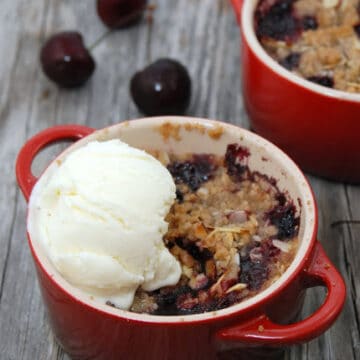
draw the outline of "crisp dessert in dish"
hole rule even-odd
[[[223,156],[207,154],[191,154],[178,156],[161,151],[145,151],[132,147],[118,139],[104,141],[93,141],[69,153],[65,158],[54,163],[52,170],[37,183],[30,198],[29,234],[40,243],[57,272],[74,287],[80,290],[92,300],[107,304],[123,310],[158,315],[173,315],[201,313],[225,308],[255,295],[276,281],[288,267],[296,254],[301,206],[296,207],[289,195],[280,191],[275,180],[249,168],[250,151],[238,144],[229,144]]]
[[[255,28],[257,36],[267,52],[284,67],[298,75],[312,82],[328,87],[354,93],[360,92],[360,1],[356,0],[260,0],[255,13]]]
[[[130,311],[160,315],[184,315],[213,311],[227,307],[256,295],[277,280],[289,266],[295,256],[298,245],[299,214],[293,202],[286,193],[280,191],[275,180],[250,169],[248,165],[249,151],[237,144],[230,144],[224,157],[205,154],[191,154],[184,156],[177,156],[162,152],[152,152],[169,170],[176,184],[177,198],[166,217],[169,227],[164,237],[165,245],[181,264],[181,278],[175,286],[166,286],[154,291],[146,291],[140,286],[137,291]]]

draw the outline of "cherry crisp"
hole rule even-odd
[[[255,28],[257,36],[267,52],[285,68],[306,79],[323,86],[354,93],[360,92],[360,0],[260,0],[255,12]]]
[[[279,191],[276,181],[257,172],[252,172],[248,166],[249,151],[238,144],[229,144],[224,157],[207,154],[194,154],[180,157],[163,152],[152,152],[168,169],[172,175],[177,186],[177,198],[166,219],[169,224],[169,228],[164,240],[169,250],[181,262],[182,276],[177,285],[150,292],[146,292],[140,288],[137,292],[131,311],[159,315],[186,315],[218,310],[240,302],[255,295],[276,281],[286,270],[295,256],[298,245],[299,214],[288,195]]]

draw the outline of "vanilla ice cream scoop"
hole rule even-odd
[[[149,292],[163,286],[174,285],[178,282],[181,274],[180,265],[164,245],[163,237],[169,227],[165,218],[175,198],[176,187],[168,170],[155,158],[143,151],[132,147],[118,140],[111,140],[102,142],[95,141],[73,151],[62,161],[49,177],[41,178],[34,188],[29,203],[30,209],[28,223],[28,229],[30,236],[39,239],[53,264],[59,272],[67,281],[101,301],[110,301],[120,308],[129,309],[133,301],[136,290],[140,285]]]

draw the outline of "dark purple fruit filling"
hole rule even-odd
[[[269,212],[267,215],[272,225],[276,226],[278,230],[277,238],[281,240],[290,239],[297,235],[300,221],[299,217],[295,215],[296,211],[295,206],[291,204],[285,204],[283,205],[279,205]]]
[[[205,273],[206,261],[212,259],[213,255],[209,250],[205,249],[200,249],[194,242],[181,238],[179,238],[175,240],[176,245],[177,245],[184,250],[190,255],[198,262],[200,263],[202,271],[203,272]]]
[[[311,76],[306,79],[312,82],[326,87],[333,88],[334,86],[334,79],[328,76]]]
[[[241,265],[219,274],[214,253],[205,247],[201,246],[201,240],[197,241],[190,233],[189,239],[185,236],[171,237],[164,241],[169,250],[191,259],[186,266],[191,267],[193,276],[189,279],[187,275],[183,275],[177,286],[169,286],[149,293],[157,307],[151,314],[158,315],[184,315],[201,313],[223,309],[240,302],[244,299],[255,294],[261,290],[272,275],[281,258],[281,250],[273,244],[273,239],[284,240],[289,240],[297,235],[299,224],[299,217],[296,217],[296,210],[294,205],[290,203],[285,193],[278,191],[276,180],[255,172],[251,172],[248,167],[249,150],[238,144],[230,144],[227,148],[224,163],[232,182],[240,183],[246,180],[255,181],[254,179],[265,181],[272,187],[277,205],[264,215],[267,225],[271,224],[277,228],[277,232],[275,236],[253,241],[246,247],[237,250]],[[176,193],[178,204],[186,200],[185,194],[196,190],[205,182],[209,180],[214,176],[217,169],[216,157],[206,154],[194,155],[189,160],[181,162],[177,161],[170,163],[168,168],[177,184],[181,184]],[[226,215],[232,224],[241,218],[240,223],[248,220],[246,211],[239,211],[235,210]],[[238,284],[246,284],[244,288],[240,290],[232,287]],[[185,183],[188,188],[182,187]]]
[[[248,284],[249,289],[256,290],[260,289],[262,285],[266,280],[268,276],[268,269],[266,264],[262,262],[255,262],[251,261],[249,257],[244,257],[246,258],[241,258],[241,269],[240,282]]]
[[[113,29],[116,28],[121,28],[129,26],[135,23],[140,20],[146,7],[147,0],[97,0],[97,11],[100,18],[104,24]]]
[[[183,315],[201,313],[218,310],[222,309],[240,302],[246,295],[238,292],[233,292],[227,293],[227,290],[238,282],[247,284],[250,291],[259,291],[269,276],[271,263],[276,262],[276,257],[280,254],[280,250],[272,245],[271,240],[269,240],[256,247],[251,247],[247,249],[246,255],[241,256],[241,270],[238,279],[230,279],[221,283],[221,294],[219,295],[212,293],[210,288],[215,282],[203,274],[205,281],[202,286],[195,289],[187,285],[175,287],[168,287],[152,292],[158,307],[153,314],[157,315]],[[205,258],[211,258],[211,254],[206,254]],[[200,258],[203,260],[205,256],[201,255]],[[195,255],[194,258],[199,256]]]
[[[182,203],[184,200],[184,194],[180,191],[182,190],[176,189],[176,198],[179,203]]]
[[[318,28],[318,23],[316,18],[312,16],[308,15],[302,18],[302,28],[305,30],[314,30]]]
[[[207,290],[194,290],[187,286],[182,286],[177,288],[171,287],[162,289],[158,291],[154,292],[155,297],[158,308],[153,314],[158,315],[184,315],[201,313],[218,310],[222,309],[237,303],[242,300],[243,296],[241,293],[231,292],[220,297],[212,296]],[[237,281],[235,280],[227,285],[228,289]]]
[[[287,69],[290,70],[292,70],[298,67],[300,62],[301,54],[297,53],[292,53],[290,54],[280,61],[280,65],[281,65]]]
[[[225,165],[227,169],[229,176],[233,178],[237,181],[241,181],[246,173],[248,172],[248,158],[250,154],[249,150],[237,144],[229,144],[226,151],[225,158]]]
[[[237,294],[231,293],[219,298],[215,298],[209,297],[203,300],[200,299],[206,296],[205,292],[200,293],[195,297],[184,295],[178,299],[177,304],[178,311],[179,315],[195,314],[213,311],[220,310],[235,304],[241,300]]]
[[[357,36],[360,38],[360,23],[359,23],[355,25],[354,24],[353,28]]]
[[[194,294],[193,290],[189,286],[185,285],[186,286],[171,287],[167,287],[153,292],[154,297],[157,304],[159,308],[153,313],[156,315],[169,315],[178,314],[179,310],[177,306],[177,302],[178,298],[185,294]]]
[[[269,267],[271,262],[274,262],[275,258],[280,254],[280,250],[271,244],[271,239],[262,243],[259,246],[250,248],[247,251],[245,256],[241,256],[241,270],[239,278],[239,282],[248,284],[248,288],[251,290],[259,290],[268,278],[270,271]]]
[[[47,77],[62,87],[71,88],[83,85],[91,76],[95,69],[95,63],[91,55],[85,47],[83,41],[82,35],[77,32],[61,32],[49,38],[43,46],[41,50],[40,57],[42,68]]]
[[[282,193],[278,193],[276,196],[276,200],[278,201],[278,205],[280,206],[284,206],[285,205],[287,201],[286,196]]]
[[[270,38],[278,40],[290,41],[297,37],[302,28],[301,22],[294,16],[293,4],[294,0],[279,0],[275,2],[267,0],[262,0],[259,5],[255,13],[256,27],[256,33],[259,38]]]
[[[139,110],[145,114],[150,116],[165,115],[180,115],[184,113],[189,106],[191,95],[191,80],[187,69],[177,61],[170,59],[160,59],[134,75],[131,80],[130,87],[130,91],[133,99]]]
[[[317,19],[313,16],[308,15],[301,18],[297,16],[294,10],[293,4],[296,0],[279,0],[275,1],[271,0],[261,0],[255,14],[256,26],[256,33],[259,38],[269,38],[277,40],[292,41],[298,37],[303,30],[314,30],[318,28],[318,24]]]
[[[192,191],[196,191],[202,184],[208,181],[212,177],[214,172],[216,169],[216,165],[214,164],[213,157],[209,155],[194,155],[192,161],[178,162],[174,162],[169,165],[168,168],[174,179],[177,184],[186,184]]]
[[[205,249],[201,249],[193,242],[187,240],[183,238],[179,238],[175,240],[175,243],[181,248],[187,251],[195,260],[203,263],[210,259],[214,258],[212,254],[209,250]]]

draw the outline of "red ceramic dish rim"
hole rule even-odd
[[[297,75],[286,69],[274,60],[265,50],[258,40],[255,33],[254,26],[254,14],[256,6],[260,0],[244,0],[239,2],[239,6],[242,6],[241,15],[241,26],[243,35],[248,45],[259,59],[272,70],[282,77],[290,81],[296,85],[303,87],[320,95],[332,98],[353,102],[360,102],[360,94],[356,94],[330,88],[313,83]]]
[[[254,139],[260,144],[266,145],[271,157],[279,157],[287,164],[287,168],[297,184],[302,184],[302,189],[307,192],[306,197],[310,203],[302,207],[303,211],[307,211],[309,217],[304,227],[309,229],[304,233],[298,253],[290,266],[278,281],[254,297],[235,305],[218,311],[192,315],[180,316],[164,316],[132,313],[128,311],[117,309],[90,299],[89,295],[74,287],[61,277],[47,258],[39,254],[39,245],[34,244],[28,232],[27,235],[30,248],[37,264],[54,285],[60,289],[75,301],[86,307],[99,312],[106,316],[145,323],[161,324],[163,323],[176,325],[190,323],[195,323],[216,321],[223,318],[247,312],[259,308],[277,295],[305,269],[307,261],[311,258],[311,253],[315,244],[318,224],[318,212],[313,192],[308,181],[298,166],[281,150],[271,143],[257,135],[239,127],[217,121],[192,118],[171,117],[171,122],[184,125],[190,121],[194,121],[208,128],[213,128],[220,125],[234,132],[240,132]],[[78,146],[92,140],[99,138],[104,139],[103,133],[120,126],[128,127],[129,122],[125,122],[95,131],[69,147],[54,160],[50,164],[43,174],[47,171],[51,165]],[[159,125],[164,122],[164,118],[145,118],[131,121],[131,126],[143,126],[143,124]],[[29,206],[27,217],[29,219]]]

